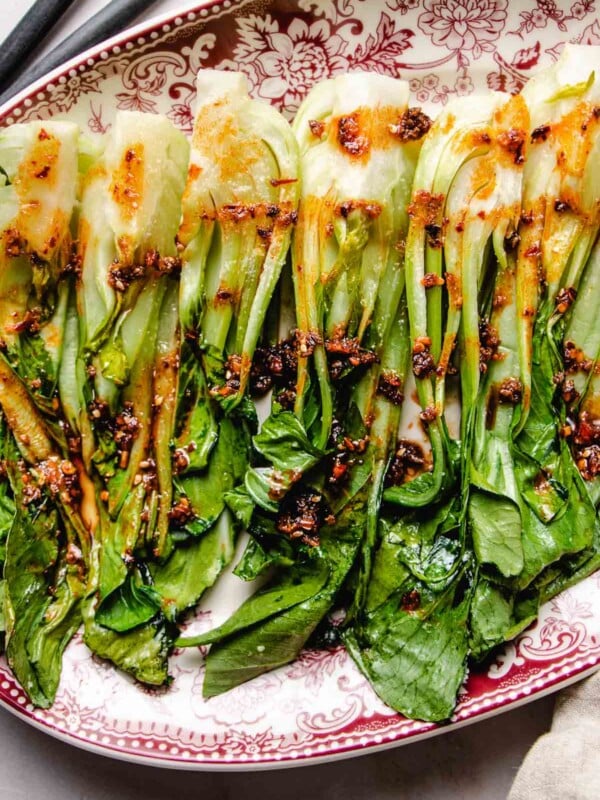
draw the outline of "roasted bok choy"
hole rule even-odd
[[[87,477],[68,425],[61,414],[57,391],[63,351],[66,311],[74,267],[70,224],[76,200],[78,168],[78,127],[67,122],[19,124],[0,133],[0,228],[0,305],[2,309],[0,369],[1,445],[2,452],[1,511],[3,625],[6,654],[11,667],[35,704],[46,707],[52,703],[59,681],[63,650],[81,623],[81,604],[85,595],[95,504],[93,487]]]
[[[296,220],[299,188],[298,146],[289,125],[276,110],[249,98],[246,79],[240,73],[223,73],[207,70],[200,73],[197,84],[200,99],[195,122],[187,184],[183,199],[183,215],[178,237],[184,260],[180,297],[182,325],[187,336],[197,335],[211,394],[228,412],[244,399],[251,375],[252,362],[270,301],[276,287],[288,251],[292,227]]]
[[[245,487],[229,500],[252,536],[237,572],[247,579],[273,568],[267,582],[220,627],[199,637],[178,640],[183,645],[214,643],[207,660],[204,693],[209,697],[293,659],[333,605],[354,563],[359,564],[353,607],[361,606],[371,572],[371,555],[377,536],[378,514],[390,452],[395,443],[407,366],[407,321],[404,297],[404,244],[408,222],[407,206],[420,140],[430,124],[427,116],[408,108],[408,84],[380,75],[344,76],[317,86],[301,106],[294,128],[300,144],[302,190],[294,239],[292,268],[296,297],[297,326],[293,336],[297,372],[296,387],[283,389],[296,395],[294,410],[284,410],[276,393],[273,412],[254,439],[255,450],[268,465],[249,468]]]
[[[191,143],[165,117],[120,111],[107,134],[91,142],[70,122],[27,123],[0,131],[0,590],[5,651],[12,669],[36,705],[50,706],[57,689],[63,650],[81,624],[89,648],[148,685],[168,684],[168,656],[174,647],[199,647],[198,668],[205,660],[204,695],[209,698],[295,659],[303,647],[344,646],[383,701],[409,717],[439,722],[451,717],[466,670],[534,621],[541,603],[600,567],[600,332],[600,49],[568,44],[555,64],[534,76],[520,94],[454,98],[433,122],[410,102],[407,83],[378,74],[354,73],[324,81],[309,91],[291,127],[276,110],[249,97],[246,79],[236,72],[200,72]],[[222,624],[200,634],[181,630],[204,593],[234,559],[238,543],[240,555],[226,581],[248,581],[247,599]]]

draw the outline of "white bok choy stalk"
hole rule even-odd
[[[547,347],[552,351],[552,328],[570,304],[600,225],[600,203],[598,198],[597,177],[600,160],[600,53],[594,48],[566,44],[557,63],[534,76],[524,87],[522,95],[528,105],[531,121],[531,143],[524,173],[522,223],[519,230],[521,241],[518,260],[518,299],[521,372],[523,376],[523,395],[522,412],[517,431],[523,430],[531,409],[532,373]],[[532,431],[532,436],[527,438],[533,454],[548,448],[548,439]],[[552,359],[558,363],[558,353],[554,352]]]
[[[249,469],[245,485],[253,500],[266,511],[275,513],[280,502],[294,484],[319,463],[329,448],[338,446],[331,428],[336,414],[338,422],[346,417],[350,400],[365,414],[364,423],[369,427],[368,408],[377,390],[379,370],[372,368],[380,359],[404,289],[403,265],[407,219],[406,208],[421,141],[431,122],[419,109],[409,109],[407,83],[376,74],[354,73],[323,82],[309,92],[293,124],[299,144],[302,180],[298,222],[292,242],[292,269],[297,323],[292,346],[297,364],[296,385],[285,394],[294,396],[292,403],[284,403],[279,394],[275,399],[274,410],[253,443],[267,465]],[[400,394],[402,381],[395,377]],[[292,460],[289,445],[296,451]]]
[[[101,153],[85,173],[78,224],[81,276],[77,284],[76,301],[79,341],[75,350],[79,367],[71,377],[71,413],[74,425],[81,425],[84,459],[93,467],[100,495],[100,523],[92,564],[90,600],[85,609],[85,640],[93,651],[150,684],[165,680],[167,648],[159,594],[153,588],[146,561],[166,558],[173,546],[169,535],[174,489],[172,444],[177,406],[180,345],[178,302],[180,264],[176,244],[189,152],[188,140],[163,116],[119,111]]]
[[[243,74],[214,70],[201,70],[197,79],[198,98],[187,183],[183,198],[183,216],[178,236],[183,263],[180,293],[181,322],[184,334],[197,336],[211,395],[229,412],[245,397],[254,355],[268,308],[285,260],[296,215],[299,188],[298,149],[289,124],[275,108],[249,98],[247,80]]]
[[[299,220],[293,243],[293,274],[295,290],[299,360],[295,412],[307,428],[310,393],[316,394],[322,411],[311,437],[316,448],[324,449],[328,444],[335,403],[332,376],[338,379],[354,369],[372,363],[374,354],[366,349],[366,337],[372,322],[376,300],[386,289],[386,271],[390,256],[390,245],[405,246],[393,237],[398,210],[405,207],[421,138],[428,129],[431,121],[417,109],[408,109],[408,84],[376,74],[354,73],[323,82],[313,88],[300,107],[293,126],[300,145],[302,186]]]
[[[472,420],[472,409],[478,392],[480,369],[480,324],[479,291],[486,277],[489,247],[505,262],[504,240],[517,225],[519,183],[515,181],[515,167],[520,166],[526,133],[522,102],[506,103],[504,96],[491,94],[482,98],[460,98],[448,105],[434,124],[422,148],[413,187],[406,255],[407,293],[413,356],[413,372],[431,447],[433,464],[432,469],[399,486],[390,487],[385,494],[386,500],[400,505],[422,507],[441,497],[458,479],[459,455],[457,445],[449,438],[445,422],[446,384],[455,348],[460,344],[461,364],[463,453]],[[499,152],[508,154],[502,163],[498,158]]]
[[[0,356],[1,456],[5,469],[0,483],[2,496],[0,533],[3,567],[2,586],[6,654],[11,667],[35,704],[47,708],[54,699],[60,677],[62,652],[81,623],[80,603],[86,591],[92,529],[96,520],[94,491],[61,414],[58,392],[59,372],[65,359],[63,329],[72,273],[71,220],[77,196],[79,157],[79,129],[74,123],[46,121],[15,125],[0,132],[0,334],[4,347]]]

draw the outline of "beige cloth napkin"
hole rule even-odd
[[[590,678],[563,691],[557,698],[551,730],[537,741],[527,755],[514,781],[508,800],[600,800],[600,671]]]

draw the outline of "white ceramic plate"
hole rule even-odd
[[[516,92],[536,69],[555,60],[565,40],[600,46],[600,27],[591,0],[556,3],[552,0],[365,0],[243,0],[202,3],[138,27],[82,55],[26,91],[0,110],[0,124],[66,115],[92,134],[107,131],[117,108],[166,113],[182,130],[191,131],[195,72],[205,66],[238,69],[247,74],[254,93],[292,116],[305,92],[318,80],[352,69],[374,70],[409,79],[415,102],[434,113],[453,96],[494,89]],[[174,681],[168,689],[148,690],[91,655],[78,636],[67,651],[61,685],[54,706],[46,711],[33,708],[4,663],[0,662],[0,703],[37,726],[71,743],[125,759],[182,768],[243,769],[309,763],[366,752],[442,732],[514,706],[576,680],[600,665],[600,572],[546,605],[534,626],[502,650],[485,670],[470,674],[452,722],[446,727],[406,720],[382,705],[342,648],[327,652],[305,651],[296,662],[209,701],[202,700],[202,652],[176,652],[170,665]],[[207,597],[192,629],[200,631],[217,624],[241,600],[242,584],[231,576]]]

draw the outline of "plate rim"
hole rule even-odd
[[[214,762],[207,760],[174,760],[163,755],[145,756],[119,749],[109,744],[95,744],[38,721],[32,714],[21,713],[21,707],[12,705],[0,696],[0,707],[21,721],[61,742],[93,754],[137,765],[188,772],[262,772],[323,765],[378,753],[419,742],[459,730],[542,699],[581,681],[600,671],[600,655],[596,663],[551,684],[545,686],[508,703],[504,703],[487,711],[479,712],[462,720],[452,721],[445,724],[435,724],[428,730],[395,738],[388,742],[351,746],[347,750],[279,760]]]

